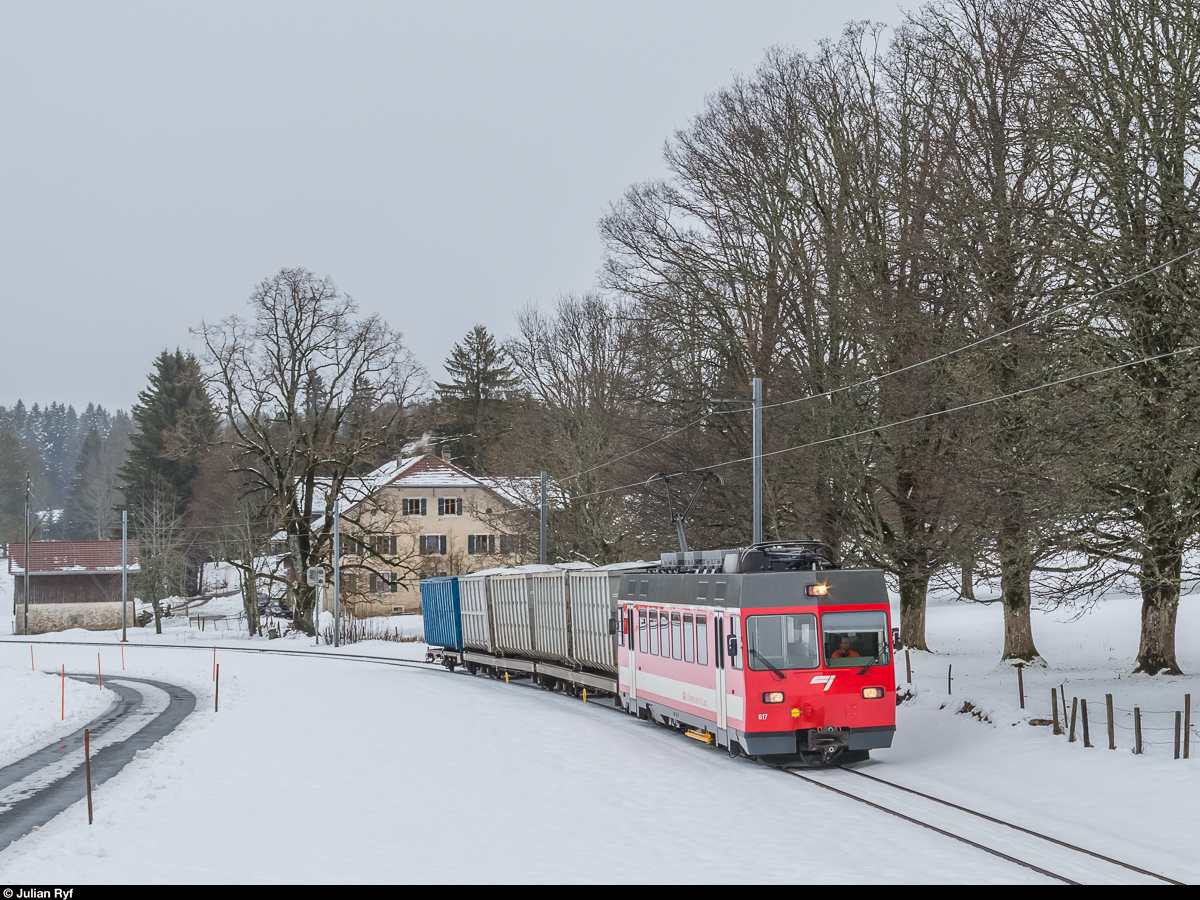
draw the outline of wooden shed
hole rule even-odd
[[[119,628],[121,623],[122,550],[120,541],[96,541],[38,541],[29,543],[28,569],[29,593],[27,611],[25,592],[26,546],[23,542],[8,544],[8,567],[14,582],[15,634],[34,634],[78,628],[104,630]],[[127,571],[130,576],[139,573],[137,540],[129,540],[127,551]],[[126,614],[131,625],[134,621],[133,598],[130,592]]]

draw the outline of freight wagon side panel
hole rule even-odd
[[[567,599],[567,589],[566,572],[530,575],[529,584],[532,601],[533,626],[538,657],[565,663],[571,662],[571,622]]]
[[[572,662],[586,668],[615,674],[617,670],[616,649],[616,636],[609,633],[609,621],[617,616],[617,601],[613,595],[618,592],[621,581],[620,574],[603,571],[569,573],[570,605],[572,644],[571,648]]]
[[[495,650],[504,653],[529,656],[534,655],[535,645],[532,629],[528,579],[525,574],[488,576],[492,605]]]
[[[491,653],[495,650],[493,635],[493,629],[488,600],[488,585],[485,577],[459,576],[458,581],[463,647]]]
[[[463,638],[460,620],[460,601],[458,579],[453,576],[422,580],[420,586],[425,641],[427,645],[459,650],[463,648]]]

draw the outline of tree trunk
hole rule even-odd
[[[1143,558],[1139,579],[1143,601],[1141,621],[1141,634],[1135,671],[1153,675],[1162,672],[1174,675],[1183,674],[1176,660],[1175,635],[1181,580],[1182,554],[1170,540],[1162,540],[1148,548]]]
[[[973,586],[974,568],[972,562],[966,562],[962,564],[961,573],[961,585],[960,596],[964,599],[972,601],[976,601]]]
[[[1031,592],[1030,588],[1031,568],[1028,563],[1009,555],[1001,555],[1001,581],[1004,615],[1004,642],[1003,659],[1030,662],[1041,659],[1034,643],[1031,627]]]
[[[899,576],[900,609],[901,613],[901,641],[904,646],[920,650],[928,650],[925,633],[926,603],[929,575],[923,568],[914,567],[910,570],[901,572]]]
[[[162,635],[161,622],[162,615],[161,602],[158,598],[152,598],[151,601],[154,615],[156,634]]]
[[[239,573],[241,582],[244,610],[247,619],[248,631],[251,636],[260,635],[258,616],[258,604],[256,578],[253,572],[249,574],[243,571]]]

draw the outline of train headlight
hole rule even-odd
[[[779,704],[784,702],[784,693],[780,691],[764,692],[762,698],[762,702],[769,704]]]
[[[862,689],[861,695],[865,699],[882,699],[885,695],[884,687],[867,687]]]
[[[814,584],[806,586],[806,592],[807,596],[825,596],[828,592],[828,586],[825,584]]]

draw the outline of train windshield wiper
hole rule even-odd
[[[779,669],[763,656],[754,648],[748,648],[749,652],[756,657],[770,669],[774,673],[779,676],[780,680],[786,679],[787,675],[783,671]]]
[[[867,672],[869,668],[879,663],[887,651],[886,645],[880,649],[880,650],[876,657],[866,664],[863,668],[858,671],[857,675],[861,676]]]

